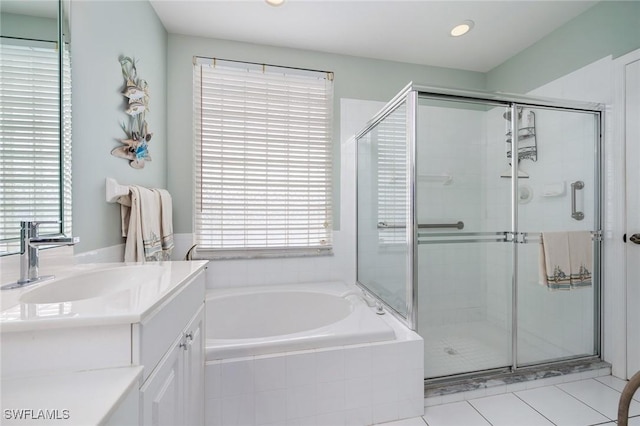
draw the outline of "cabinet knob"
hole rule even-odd
[[[181,342],[179,345],[179,347],[186,351],[187,349],[188,351],[188,344],[185,342]]]
[[[190,341],[194,340],[193,339],[193,332],[190,332],[185,334],[185,338],[189,340]]]

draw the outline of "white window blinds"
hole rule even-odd
[[[401,105],[381,122],[374,131],[377,138],[377,147],[378,151],[377,162],[377,174],[378,196],[377,195],[379,242],[383,244],[391,244],[406,243],[407,214],[409,209],[407,193],[407,139],[406,106]]]
[[[0,254],[19,251],[20,220],[58,221],[63,218],[64,229],[59,225],[41,225],[42,234],[69,232],[71,225],[71,145],[70,99],[71,93],[70,70],[68,50],[64,48],[63,73],[63,104],[70,110],[64,111],[64,123],[60,123],[59,54],[55,43],[3,38],[0,49]]]
[[[248,257],[327,254],[331,252],[331,150],[333,89],[332,74],[226,61],[197,58],[194,65],[195,177],[195,230],[199,253],[209,257]]]

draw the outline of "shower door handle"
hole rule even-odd
[[[636,244],[640,244],[640,234],[637,233],[630,236],[629,241]]]
[[[580,190],[584,188],[584,181],[577,181],[572,183],[571,184],[571,217],[574,219],[579,221],[584,219],[584,213],[576,210],[576,194],[577,190]]]

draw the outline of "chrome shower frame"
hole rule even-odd
[[[601,235],[603,227],[603,151],[604,105],[597,103],[566,101],[555,99],[514,94],[482,92],[417,85],[412,82],[406,86],[356,134],[356,164],[358,160],[358,141],[380,123],[401,105],[406,103],[407,117],[407,195],[410,207],[406,216],[406,237],[408,252],[406,259],[406,315],[400,313],[360,281],[358,274],[358,238],[356,237],[356,284],[379,302],[390,312],[413,330],[417,329],[418,306],[418,240],[416,167],[417,147],[417,124],[418,102],[420,98],[461,101],[506,107],[510,108],[511,117],[517,117],[518,109],[524,107],[541,109],[560,110],[595,114],[596,138],[594,149],[595,162],[594,167],[594,239],[597,243],[594,247],[593,283],[594,287],[594,356],[567,358],[573,361],[583,358],[598,358],[602,353],[602,304],[603,252]],[[519,161],[511,161],[511,230],[503,238],[512,244],[511,313],[511,371],[534,365],[549,365],[565,360],[554,360],[531,364],[517,364],[518,340],[518,267],[518,244],[526,242],[526,233],[520,233],[518,226],[518,181]],[[511,120],[512,152],[518,153],[518,120]],[[358,204],[356,200],[356,236],[358,235]],[[356,195],[359,186],[356,170]],[[481,233],[467,233],[468,235],[478,237]]]

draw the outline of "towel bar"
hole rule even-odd
[[[522,232],[524,233],[520,233],[521,237],[517,242],[524,243],[538,243],[542,241],[542,233]],[[590,231],[593,241],[602,241],[602,231]]]
[[[118,184],[116,180],[112,178],[106,177],[106,201],[109,203],[113,203],[117,202],[118,198],[129,193],[129,189],[128,186]]]

